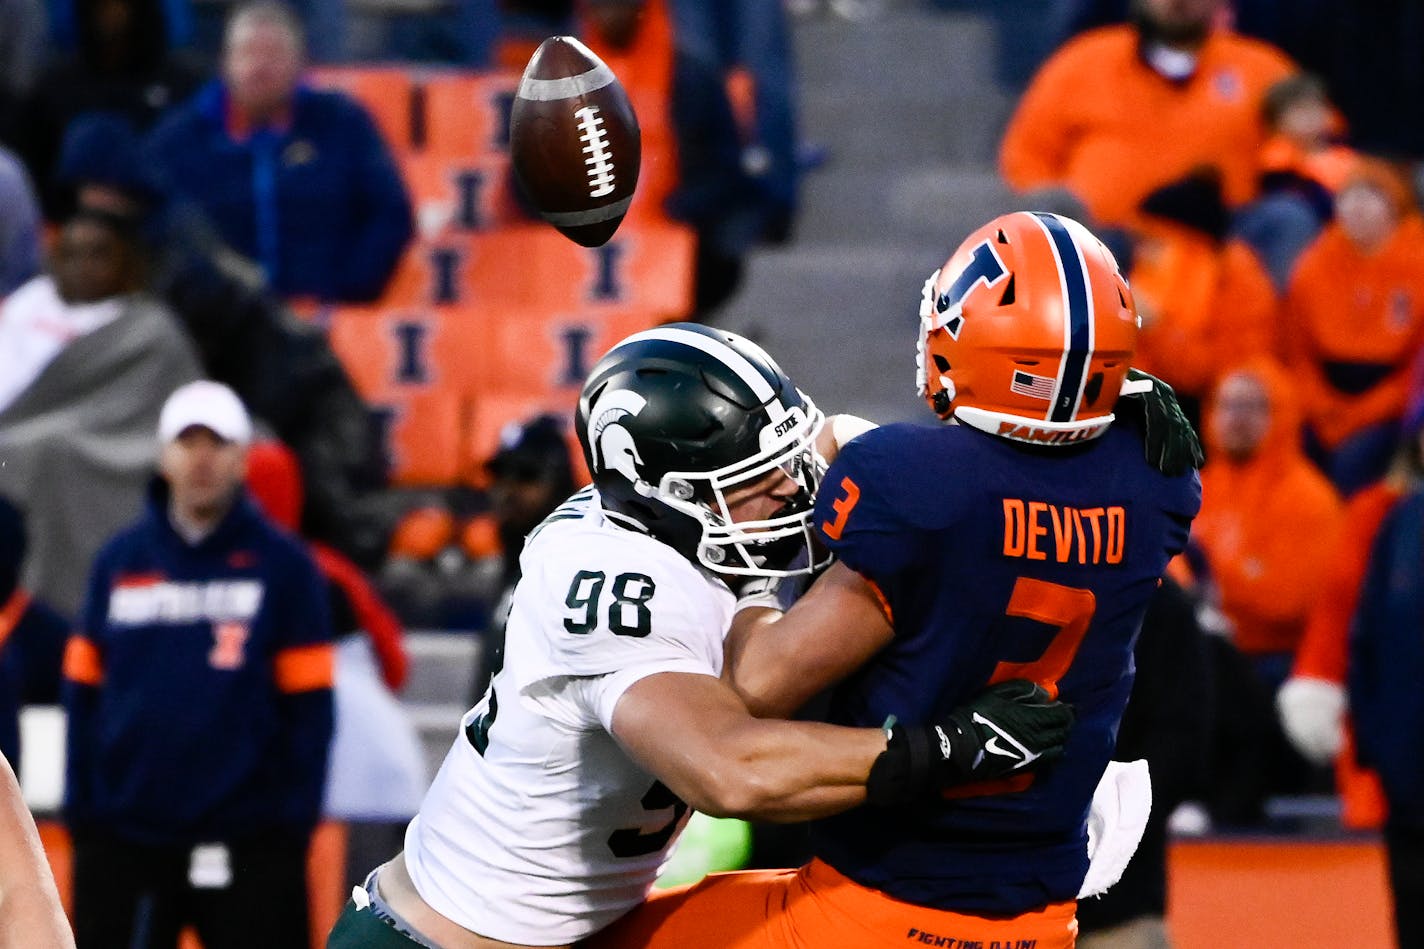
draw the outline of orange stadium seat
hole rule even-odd
[[[408,68],[397,66],[325,66],[312,69],[307,77],[316,88],[340,90],[360,102],[370,113],[392,150],[398,155],[408,151],[414,146],[413,130],[418,123],[419,98],[418,89]]]
[[[503,280],[490,269],[499,264],[503,241],[497,235],[482,233],[461,233],[447,226],[421,238],[411,245],[399,263],[378,306],[470,306],[477,302],[492,303],[502,298],[507,286],[519,283],[517,275],[505,274]],[[471,269],[478,269],[479,277],[471,277]]]
[[[541,223],[504,228],[467,246],[468,253],[458,267],[462,301],[481,305],[538,310],[640,310],[654,323],[683,318],[691,309],[695,239],[690,229],[671,223],[641,225],[626,220],[614,238],[600,248],[583,248]]]
[[[469,394],[487,356],[483,325],[469,309],[414,305],[336,309],[330,314],[329,333],[332,346],[382,427],[393,482],[402,485],[452,485],[461,477],[461,440],[470,408]]]
[[[424,240],[455,233],[482,231],[527,220],[514,197],[512,175],[508,157],[497,153],[460,158],[429,153],[410,153],[399,158],[401,172],[414,206],[418,233]]]
[[[485,337],[487,350],[482,373],[477,377],[474,393],[477,401],[490,393],[559,393],[570,406],[597,359],[623,337],[658,324],[645,310],[587,310],[554,312],[526,310],[491,311],[486,317]]]
[[[520,77],[518,72],[493,71],[489,72],[449,71],[429,74],[424,83],[425,113],[425,148],[432,154],[461,159],[507,153],[509,136],[508,119]]]

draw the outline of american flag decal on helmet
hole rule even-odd
[[[1013,393],[1046,401],[1052,401],[1055,379],[1051,377],[1044,377],[1017,370],[1013,374],[1010,388]]]

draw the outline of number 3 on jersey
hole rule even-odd
[[[657,588],[652,578],[644,574],[631,572],[616,575],[611,588],[612,598],[607,610],[607,626],[616,636],[646,637],[651,631],[652,615],[647,604]],[[576,573],[566,596],[565,605],[570,612],[563,620],[565,629],[571,634],[586,635],[598,626],[606,575],[601,571],[581,570]]]
[[[859,486],[848,476],[841,479],[840,486],[841,494],[831,503],[836,515],[834,520],[822,524],[822,531],[833,540],[840,540],[849,515],[858,502],[861,494]]]

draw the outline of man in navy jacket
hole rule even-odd
[[[236,250],[260,264],[274,290],[283,296],[333,302],[369,302],[380,296],[413,233],[412,206],[389,150],[366,111],[340,93],[311,90],[300,85],[304,43],[300,23],[290,11],[272,0],[261,0],[240,8],[227,23],[221,79],[209,84],[155,128],[148,142],[154,163],[176,193],[201,206],[220,235]]]
[[[115,946],[173,949],[181,926],[194,925],[207,949],[260,946],[270,949],[306,949],[308,927],[304,870],[307,842],[319,815],[332,723],[332,641],[324,582],[299,543],[267,522],[241,491],[251,424],[238,398],[223,385],[199,381],[177,389],[164,405],[159,426],[162,480],[145,515],[106,544],[93,565],[86,606],[63,659],[69,729],[65,811],[75,841],[74,913],[79,949]]]

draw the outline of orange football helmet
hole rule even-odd
[[[918,389],[938,415],[1002,437],[1035,444],[1071,444],[1095,438],[1107,431],[1135,349],[1139,321],[1131,292],[1111,252],[1087,228],[1072,219],[1045,212],[1016,212],[998,217],[971,234],[925,285],[921,304],[917,372]]]

